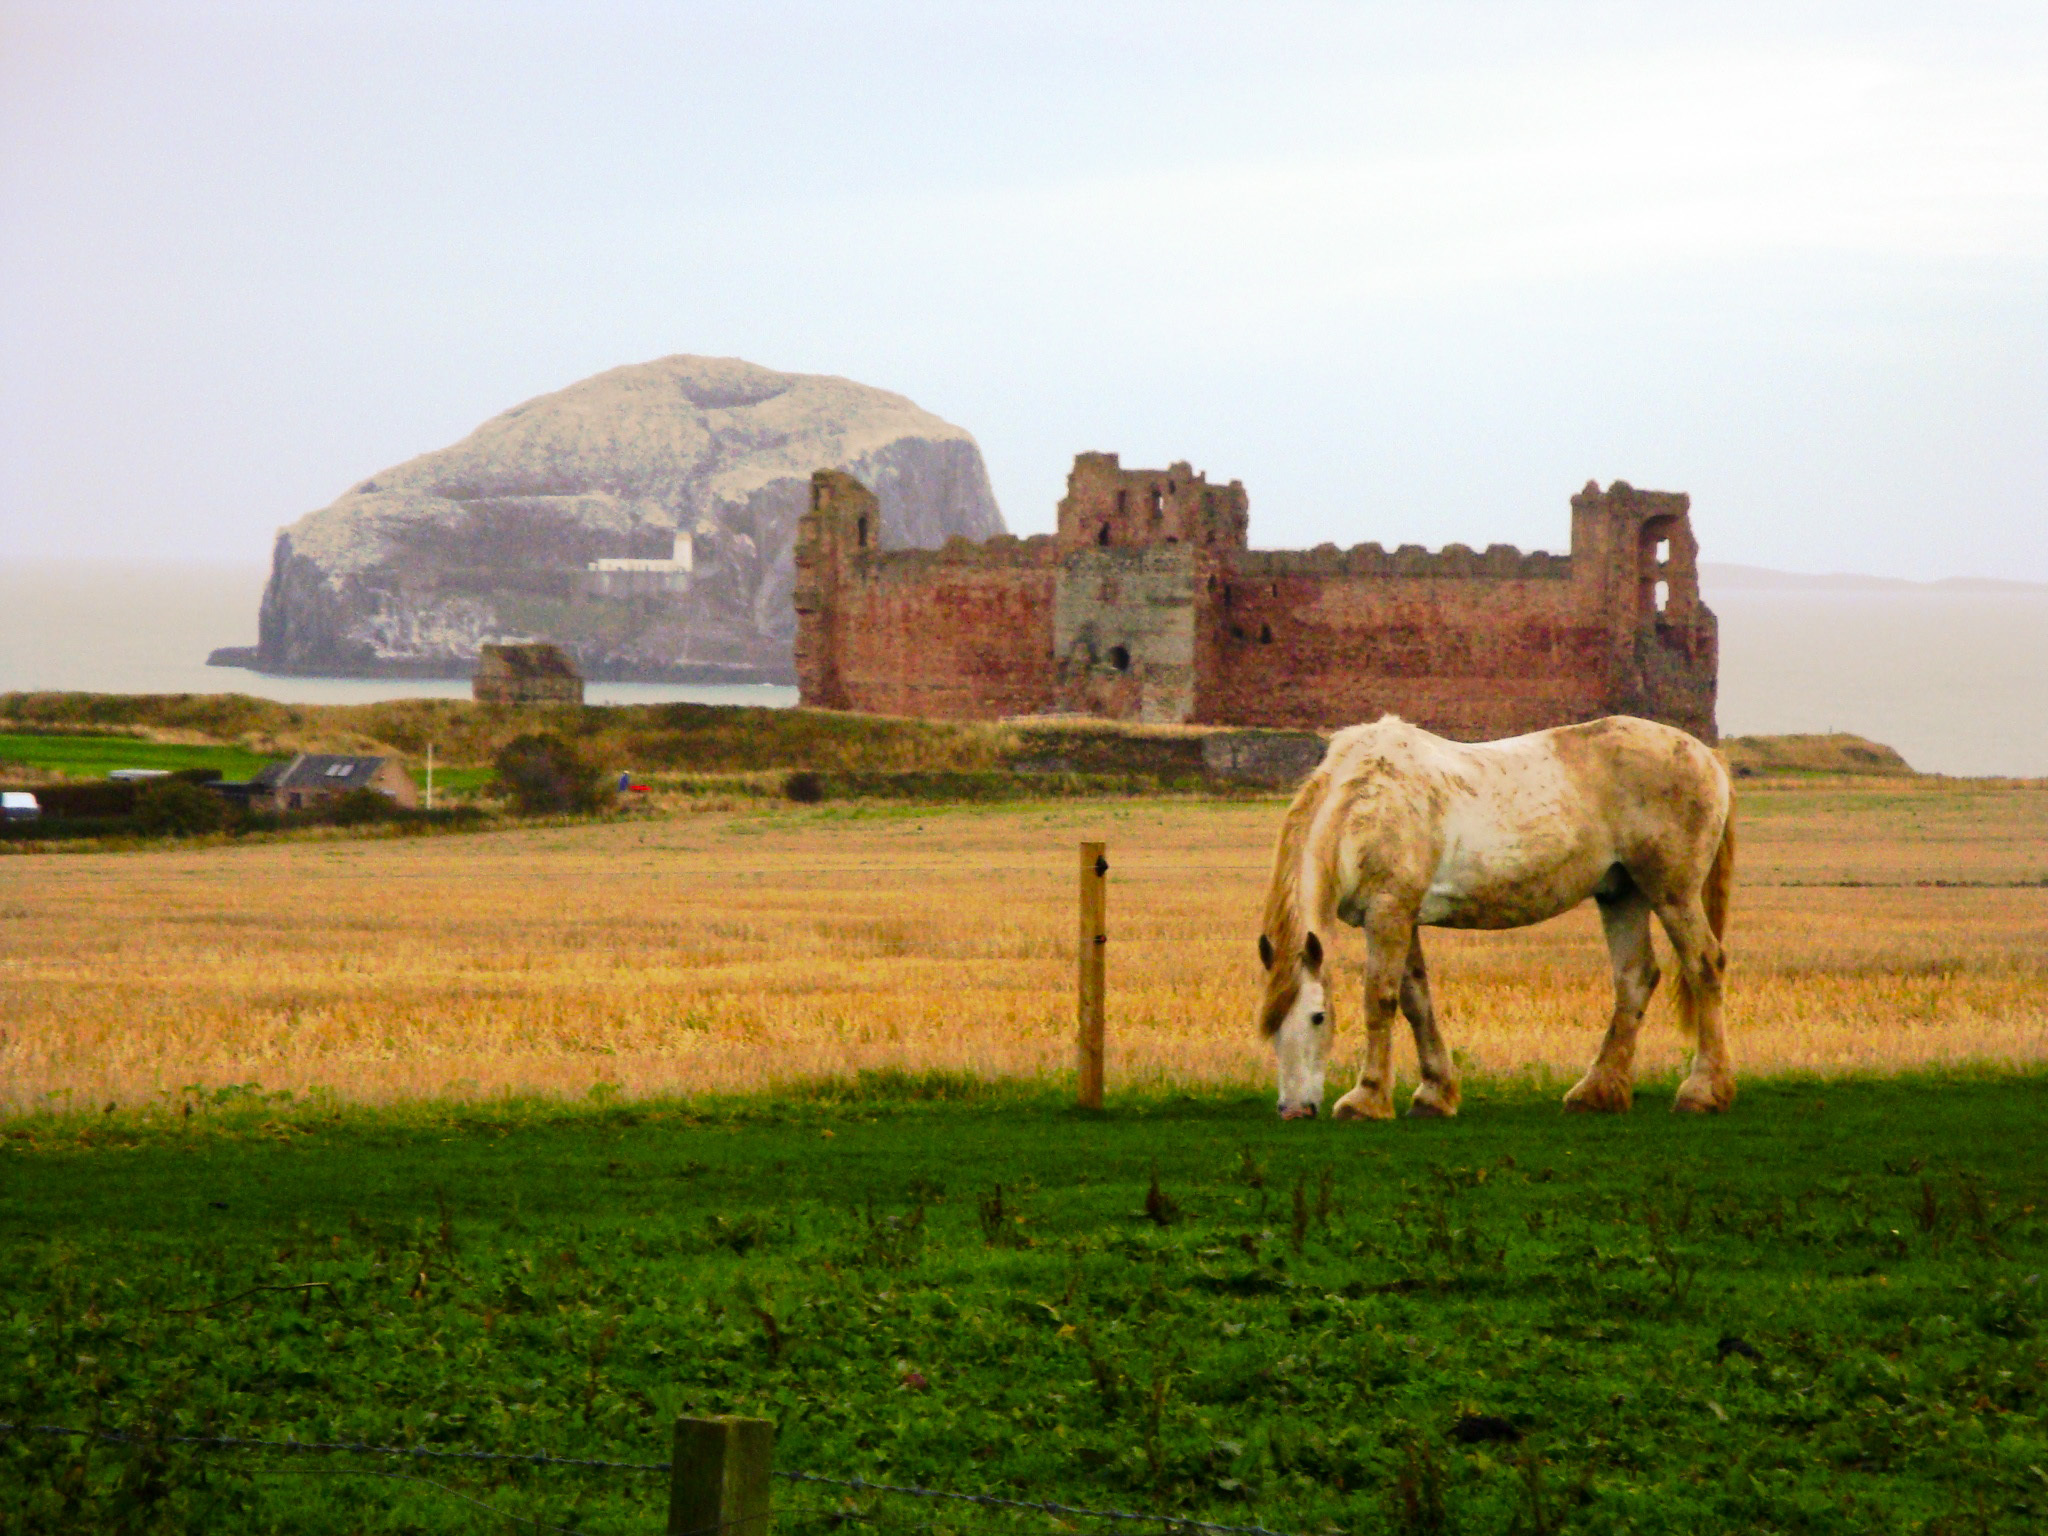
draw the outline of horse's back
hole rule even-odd
[[[1682,731],[1647,720],[1619,716],[1485,743],[1452,742],[1391,717],[1337,734],[1324,765],[1332,786],[1348,785],[1347,864],[1359,874],[1418,889],[1421,922],[1457,926],[1520,926],[1564,911],[1593,892],[1618,864],[1654,887],[1711,855],[1727,813],[1727,780],[1711,750]]]
[[[1732,789],[1726,770],[1712,750],[1684,731],[1640,718],[1617,716],[1554,732],[1559,759],[1575,779],[1585,810],[1608,830],[1617,861],[1653,902],[1695,891],[1705,878],[1724,835],[1731,809]]]
[[[1631,826],[1664,829],[1675,824],[1690,834],[1718,839],[1728,808],[1730,789],[1727,775],[1711,748],[1680,729],[1638,717],[1614,716],[1547,732],[1558,759],[1591,805],[1618,828]]]

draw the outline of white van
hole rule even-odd
[[[0,818],[10,821],[39,819],[43,811],[34,793],[23,791],[0,791]]]

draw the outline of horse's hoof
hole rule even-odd
[[[1450,1112],[1434,1104],[1417,1099],[1412,1101],[1406,1113],[1407,1118],[1451,1118]]]
[[[1360,1120],[1364,1119],[1387,1120],[1393,1117],[1392,1107],[1364,1094],[1362,1090],[1355,1089],[1341,1097],[1333,1109],[1333,1120]]]
[[[1564,1097],[1563,1106],[1566,1113],[1626,1113],[1632,1109],[1633,1091],[1631,1086],[1597,1078],[1589,1077],[1574,1086]]]
[[[1735,1100],[1735,1088],[1732,1082],[1713,1084],[1696,1090],[1689,1080],[1681,1089],[1673,1104],[1673,1114],[1718,1114],[1728,1112]]]
[[[1567,1096],[1562,1105],[1564,1112],[1579,1114],[1626,1114],[1632,1109],[1632,1097],[1607,1094],[1588,1093],[1583,1095]]]

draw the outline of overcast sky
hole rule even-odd
[[[379,469],[458,438],[491,414],[610,366],[688,351],[845,376],[901,392],[978,435],[1012,528],[1045,530],[1075,450],[1116,450],[1132,465],[1184,459],[1250,489],[1255,543],[1567,543],[1568,496],[1590,477],[1692,492],[1704,558],[1806,570],[2048,579],[2048,5],[2019,5],[1431,4],[733,4],[21,3],[0,3],[0,557],[266,557],[273,531]]]

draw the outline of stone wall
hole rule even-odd
[[[1281,571],[1253,556],[1252,568],[1218,574],[1218,600],[1209,608],[1199,718],[1227,724],[1317,726],[1393,713],[1456,737],[1508,735],[1599,715],[1608,666],[1607,632],[1579,613],[1574,586],[1547,573],[1540,578]]]
[[[801,522],[796,552],[797,670],[803,703],[877,713],[944,718],[988,718],[1045,712],[1054,705],[1053,626],[1055,556],[1052,539],[1002,536],[977,544],[954,538],[937,551],[881,549],[878,504],[860,483],[835,471],[814,476],[812,512]]]
[[[1055,581],[1052,640],[1059,707],[1070,712],[1154,723],[1187,722],[1196,716],[1196,554],[1188,545],[1124,548],[1084,547],[1065,557]]]

